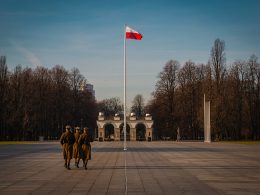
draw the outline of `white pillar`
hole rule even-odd
[[[127,127],[126,126],[126,33],[125,28],[126,30],[126,24],[124,27],[124,124],[123,128],[124,134],[124,150],[127,150],[126,145],[126,131]]]
[[[211,141],[211,131],[210,127],[211,129],[210,124],[210,101],[206,101],[205,97],[205,93],[204,95],[204,142],[210,143]]]

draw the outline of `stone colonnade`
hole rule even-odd
[[[135,116],[132,116],[127,119],[127,124],[130,128],[130,134],[129,132],[130,140],[131,141],[136,141],[137,139],[136,134],[137,130],[136,127],[140,124],[144,125],[145,127],[145,140],[148,141],[152,141],[153,135],[153,128],[152,130],[153,121],[151,116],[147,116],[142,120],[137,120]],[[115,117],[111,120],[106,120],[104,116],[99,114],[97,122],[98,130],[98,139],[101,141],[105,140],[105,126],[110,124],[113,125],[114,131],[114,140],[116,141],[120,141],[120,137],[121,133],[120,131],[120,127],[122,127],[124,122],[119,116],[113,116]]]

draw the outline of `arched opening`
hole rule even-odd
[[[114,126],[111,124],[107,124],[104,126],[105,132],[105,136],[104,140],[107,141],[114,141],[114,135],[115,131],[114,130]]]
[[[146,128],[144,124],[140,123],[136,125],[136,140],[139,141],[145,141],[146,139],[146,135],[145,137],[146,133]]]
[[[129,141],[130,141],[130,127],[127,123],[126,125],[126,140]],[[122,123],[120,126],[120,141],[123,141],[124,139],[124,135],[123,128],[124,124]]]

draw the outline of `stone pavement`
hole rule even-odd
[[[45,142],[36,144],[20,145],[0,145],[0,194],[102,194],[217,194],[260,194],[260,145],[248,145],[213,143],[210,144],[197,142],[168,142],[128,142],[128,148],[127,152],[123,152],[123,142],[94,142],[92,145],[93,150],[92,159],[89,163],[88,170],[84,170],[81,161],[79,170],[74,165],[74,159],[72,165],[72,170],[66,170],[63,166],[63,162],[61,148],[58,142]]]

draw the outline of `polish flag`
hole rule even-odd
[[[130,39],[141,40],[142,38],[142,34],[141,34],[138,32],[134,30],[127,26],[126,27],[126,39]]]

